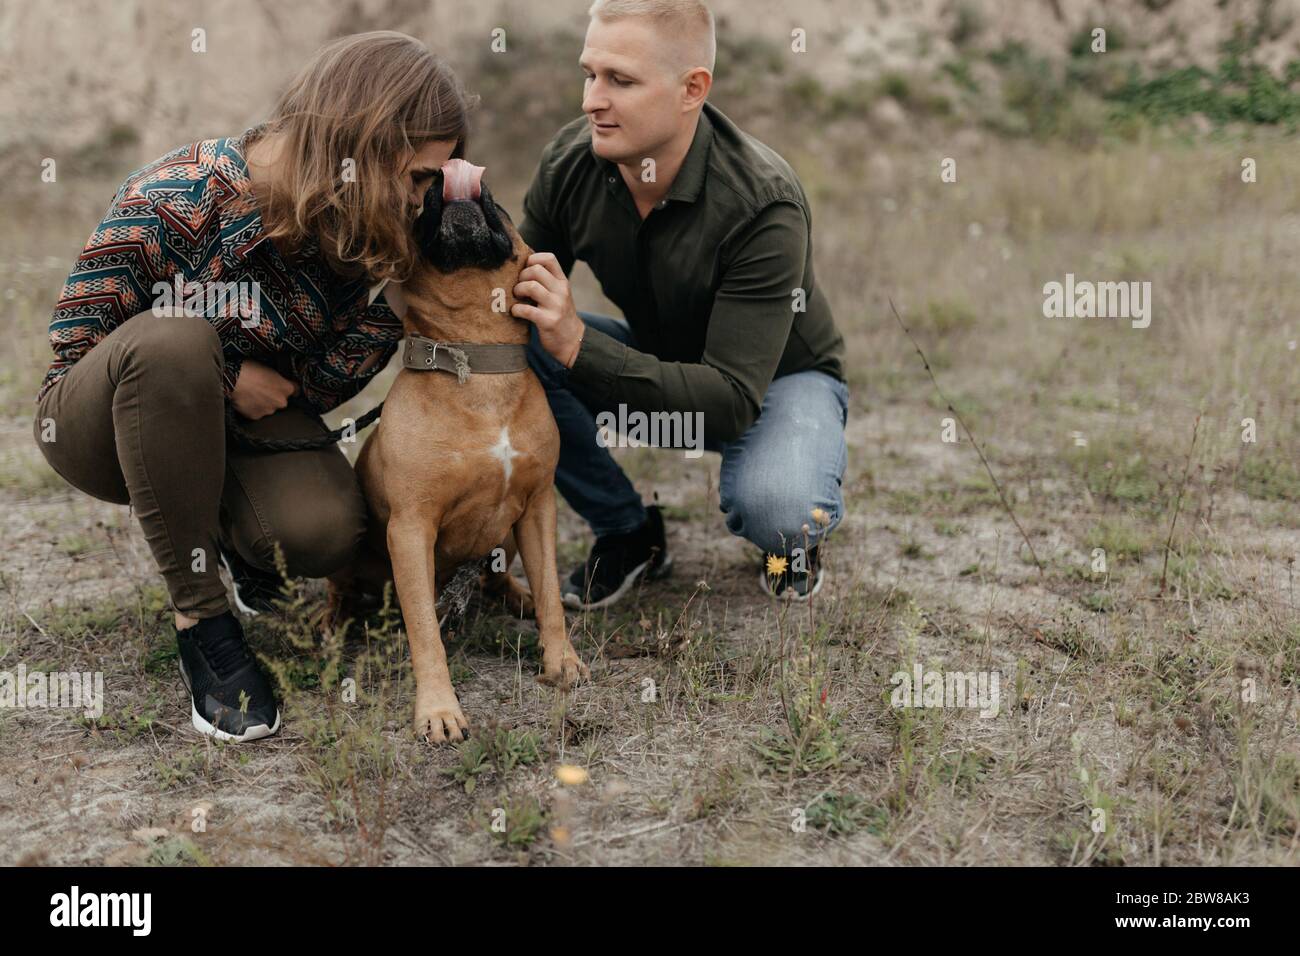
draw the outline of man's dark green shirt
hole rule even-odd
[[[744,132],[707,102],[685,160],[665,199],[642,219],[616,165],[594,154],[587,117],[566,124],[544,148],[537,173],[525,197],[521,236],[534,250],[554,253],[567,275],[576,258],[589,264],[607,297],[621,309],[639,346],[635,350],[589,326],[567,380],[601,408],[624,402],[630,411],[702,412],[705,441],[732,441],[744,433],[759,415],[766,390],[773,378],[814,369],[843,380],[843,342],[825,296],[814,280],[809,202],[795,173],[776,152]]]

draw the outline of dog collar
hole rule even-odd
[[[462,385],[471,374],[502,374],[522,371],[528,368],[526,346],[522,344],[487,344],[444,342],[409,333],[404,340],[402,363],[404,368],[420,371],[441,371],[456,375]]]

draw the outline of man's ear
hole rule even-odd
[[[502,217],[513,224],[507,212],[496,204],[491,195],[488,187],[485,183],[481,185],[480,203],[490,235],[493,250],[503,261],[509,259],[513,254],[513,242],[502,221]]]
[[[425,194],[422,210],[414,224],[415,237],[422,256],[431,259],[437,245],[442,216],[443,175],[440,169],[434,174],[432,182]]]

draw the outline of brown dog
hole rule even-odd
[[[529,325],[509,314],[518,275],[531,251],[479,181],[483,169],[452,159],[435,179],[415,227],[425,261],[399,291],[405,305],[403,366],[386,397],[381,421],[362,447],[355,467],[371,513],[366,540],[355,566],[331,578],[327,622],[341,622],[357,589],[379,591],[387,579],[393,579],[408,634],[416,686],[414,732],[435,742],[461,739],[468,726],[450,679],[435,601],[459,566],[504,548],[507,569],[518,547],[532,597],[505,570],[487,574],[484,585],[515,609],[535,609],[543,658],[539,682],[565,689],[589,674],[567,636],[556,565],[556,512],[553,483],[560,438],[541,385],[524,361],[522,349],[529,339]]]

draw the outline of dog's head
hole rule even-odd
[[[528,341],[528,324],[509,313],[516,300],[513,292],[520,271],[531,252],[506,213],[493,199],[482,179],[483,169],[460,159],[452,159],[434,177],[414,226],[421,263],[403,286],[408,311],[407,325],[420,334],[455,341],[498,342]]]
[[[441,272],[448,273],[465,268],[496,269],[512,258],[515,252],[513,230],[508,228],[509,216],[494,201],[488,188],[482,181],[483,167],[475,166],[462,159],[452,159],[439,170],[425,196],[422,211],[415,222],[415,232],[422,257]]]

